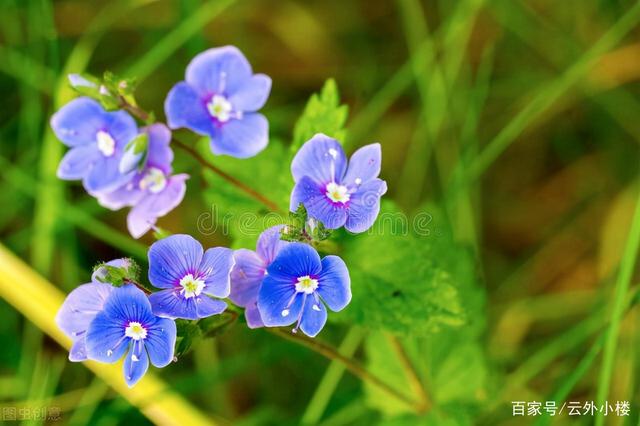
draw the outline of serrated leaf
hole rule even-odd
[[[332,79],[328,79],[325,83],[321,91],[312,95],[307,103],[303,113],[296,123],[294,129],[293,140],[291,146],[291,151],[295,153],[300,147],[305,142],[317,133],[323,133],[340,141],[344,141],[346,134],[345,124],[348,116],[348,105],[340,105],[340,98],[336,82]]]
[[[401,336],[425,336],[445,328],[464,326],[468,322],[470,308],[475,310],[482,296],[477,290],[473,257],[468,251],[455,245],[449,236],[448,229],[443,223],[438,231],[419,235],[408,227],[415,222],[402,213],[391,202],[384,202],[379,220],[367,234],[353,235],[343,239],[343,258],[347,264],[350,272],[353,298],[351,303],[337,318],[375,329],[382,329]],[[404,228],[398,221],[404,221]]]

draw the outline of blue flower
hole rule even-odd
[[[259,291],[257,304],[262,320],[266,326],[286,326],[297,322],[294,332],[299,328],[308,336],[313,337],[320,332],[327,320],[327,311],[325,305],[334,311],[341,311],[351,300],[350,277],[345,263],[338,256],[326,256],[321,260],[317,252],[309,245],[295,242],[283,247],[275,259],[267,269],[267,275],[264,279]]]
[[[317,134],[302,146],[292,161],[291,170],[296,183],[291,195],[290,208],[294,212],[300,203],[303,203],[309,215],[319,220],[329,229],[335,229],[344,225],[348,231],[356,233],[364,232],[372,226],[380,211],[380,198],[387,190],[386,182],[378,178],[381,165],[381,150],[379,144],[371,144],[358,149],[352,156],[348,165],[345,153],[338,141],[322,134]]]
[[[137,127],[133,118],[124,111],[110,112],[105,111],[99,103],[89,98],[82,97],[73,100],[56,112],[51,119],[51,127],[58,138],[65,144],[71,148],[62,159],[57,172],[59,178],[67,180],[82,180],[87,191],[94,193],[113,190],[130,179],[130,175],[120,173],[119,168],[120,161],[126,144],[137,134]]]
[[[257,307],[258,292],[265,276],[267,267],[271,264],[280,250],[289,243],[280,239],[280,231],[284,225],[277,225],[262,232],[257,241],[256,250],[240,249],[234,252],[235,264],[230,274],[231,285],[230,300],[240,307],[244,307],[247,324],[251,329],[264,326]]]
[[[201,244],[189,235],[176,234],[155,242],[150,248],[148,253],[149,261],[149,280],[156,287],[164,289],[151,295],[150,299],[155,315],[173,318],[196,319],[206,317],[223,312],[227,306],[225,302],[211,297],[226,298],[230,292],[230,282],[229,275],[234,263],[232,250],[220,247],[211,248],[204,252]]]
[[[124,356],[123,370],[126,383],[131,387],[137,383],[147,371],[150,362],[157,367],[163,367],[167,365],[173,360],[176,337],[176,326],[174,321],[153,315],[149,301],[143,292],[132,284],[127,285],[113,289],[104,306],[103,310],[99,312],[91,322],[87,330],[86,343],[88,358],[97,361],[107,363],[114,363]]]
[[[247,158],[255,155],[265,148],[268,142],[268,122],[262,114],[256,113],[266,102],[271,88],[271,79],[263,74],[253,74],[250,64],[241,52],[232,45],[208,50],[196,56],[187,67],[184,81],[178,83],[171,90],[165,102],[165,110],[169,127],[173,129],[185,127],[201,135],[209,137],[211,149],[214,154],[224,154],[239,158]]]
[[[114,287],[101,281],[105,276],[105,269],[99,268],[92,274],[91,283],[83,284],[72,291],[67,297],[58,311],[55,319],[58,326],[73,342],[69,355],[70,361],[83,361],[87,359],[86,347],[85,343],[86,331],[89,325],[99,311],[103,309],[104,304]],[[105,264],[115,267],[130,267],[130,262],[127,258],[111,260]]]
[[[158,218],[167,214],[181,203],[186,191],[186,181],[189,176],[185,174],[172,175],[173,152],[170,147],[171,133],[167,127],[161,124],[155,124],[142,129],[148,136],[147,155],[143,166],[140,170],[136,170],[128,182],[111,192],[101,193],[97,195],[99,203],[103,206],[115,210],[128,206],[133,206],[127,217],[128,230],[134,238],[139,238],[151,229],[155,224]],[[126,153],[124,160],[131,161]]]

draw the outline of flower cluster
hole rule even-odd
[[[329,310],[339,312],[351,301],[351,281],[345,261],[335,255],[319,256],[316,245],[331,236],[331,231],[343,227],[351,233],[362,233],[372,226],[380,210],[380,198],[387,191],[386,183],[380,179],[381,151],[379,143],[357,149],[348,161],[339,141],[318,133],[302,146],[290,164],[294,182],[290,199],[291,223],[274,226],[261,233],[254,250],[218,247],[206,249],[190,235],[175,234],[154,242],[148,250],[148,285],[139,284],[136,264],[125,258],[102,264],[95,270],[90,283],[81,285],[69,294],[56,317],[59,327],[74,341],[68,358],[73,361],[94,360],[111,364],[124,357],[124,378],[131,387],[145,374],[150,363],[161,368],[173,361],[177,339],[187,339],[187,335],[177,335],[176,319],[200,328],[206,318],[224,313],[231,304],[234,314],[242,307],[249,328],[292,326],[313,338],[325,327]],[[114,210],[130,207],[126,225],[136,239],[153,228],[157,220],[179,205],[185,194],[188,174],[173,174],[172,129],[185,128],[208,138],[212,153],[244,158],[258,154],[268,143],[268,120],[257,111],[267,102],[272,82],[265,74],[253,74],[250,64],[238,49],[229,46],[211,49],[195,57],[186,69],[185,80],[173,86],[164,103],[168,125],[153,122],[153,114],[141,113],[133,98],[131,80],[116,81],[109,73],[103,82],[75,75],[69,77],[73,85],[83,96],[71,101],[53,116],[50,122],[57,137],[70,148],[58,168],[59,178],[82,181],[85,188],[104,207]],[[140,128],[129,112],[146,123]]]

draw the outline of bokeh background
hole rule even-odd
[[[68,72],[112,72],[139,78],[138,102],[162,118],[164,97],[194,55],[208,47],[234,44],[246,54],[255,70],[273,77],[272,95],[263,111],[270,121],[272,143],[286,148],[307,100],[332,76],[348,109],[346,151],[374,141],[383,143],[383,177],[390,187],[386,197],[410,217],[422,211],[444,217],[456,246],[473,259],[475,287],[461,297],[473,298],[477,311],[468,323],[426,337],[394,336],[363,323],[331,322],[319,339],[338,347],[396,386],[418,396],[403,372],[403,360],[413,364],[430,400],[429,412],[418,414],[368,386],[314,352],[263,331],[250,331],[240,322],[215,338],[203,340],[178,363],[156,373],[213,423],[241,425],[498,424],[593,424],[594,416],[512,417],[512,401],[592,401],[602,394],[602,372],[611,377],[607,401],[631,401],[630,417],[607,416],[606,424],[638,424],[640,405],[640,341],[635,248],[625,243],[640,232],[631,228],[639,190],[640,142],[640,13],[637,2],[625,0],[527,0],[269,1],[265,0],[103,1],[0,0],[0,237],[4,246],[65,293],[87,280],[95,263],[126,255],[142,260],[152,235],[135,242],[126,234],[125,213],[105,211],[76,184],[56,180],[55,171],[64,149],[47,127],[50,115],[73,96],[65,77]],[[132,404],[82,365],[68,363],[66,351],[4,299],[0,303],[0,416],[12,409],[60,408],[59,420],[42,420],[33,415],[24,424],[149,424],[141,408],[146,402]],[[170,231],[191,233],[206,246],[239,244],[231,233],[199,228],[197,218],[226,200],[192,160],[177,155],[175,169],[191,173],[186,201],[159,224]],[[457,254],[433,250],[407,253],[415,267],[448,256],[451,268],[468,268]],[[271,182],[260,182],[262,162],[233,165],[242,179],[269,193]],[[608,344],[607,331],[620,313],[618,340]],[[409,349],[393,354],[393,342],[402,342]],[[25,280],[9,284],[18,296]],[[288,163],[278,164],[287,177]],[[225,158],[212,159],[224,168]]]

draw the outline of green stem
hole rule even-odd
[[[172,143],[191,156],[204,167],[214,172],[222,178],[247,194],[262,204],[270,210],[276,212],[282,212],[277,204],[236,178],[228,174],[202,157],[194,148],[174,138],[173,137]],[[146,111],[139,107],[128,102],[121,96],[119,98],[121,107],[144,122],[149,122],[151,115]]]
[[[629,289],[635,263],[640,246],[640,195],[639,193],[629,234],[620,264],[620,268],[615,287],[615,293],[611,315],[610,324],[607,331],[598,385],[597,400],[600,403],[604,403],[608,397],[615,359],[620,325],[625,309],[625,299]],[[604,422],[604,416],[598,416],[596,419],[596,425],[601,426]]]
[[[321,342],[299,334],[294,334],[287,330],[280,328],[266,328],[268,332],[301,345],[331,360],[337,361],[341,363],[356,377],[377,387],[391,396],[413,407],[416,413],[422,413],[426,410],[422,403],[417,401],[398,390],[371,373],[354,360],[346,357],[331,347]]]

